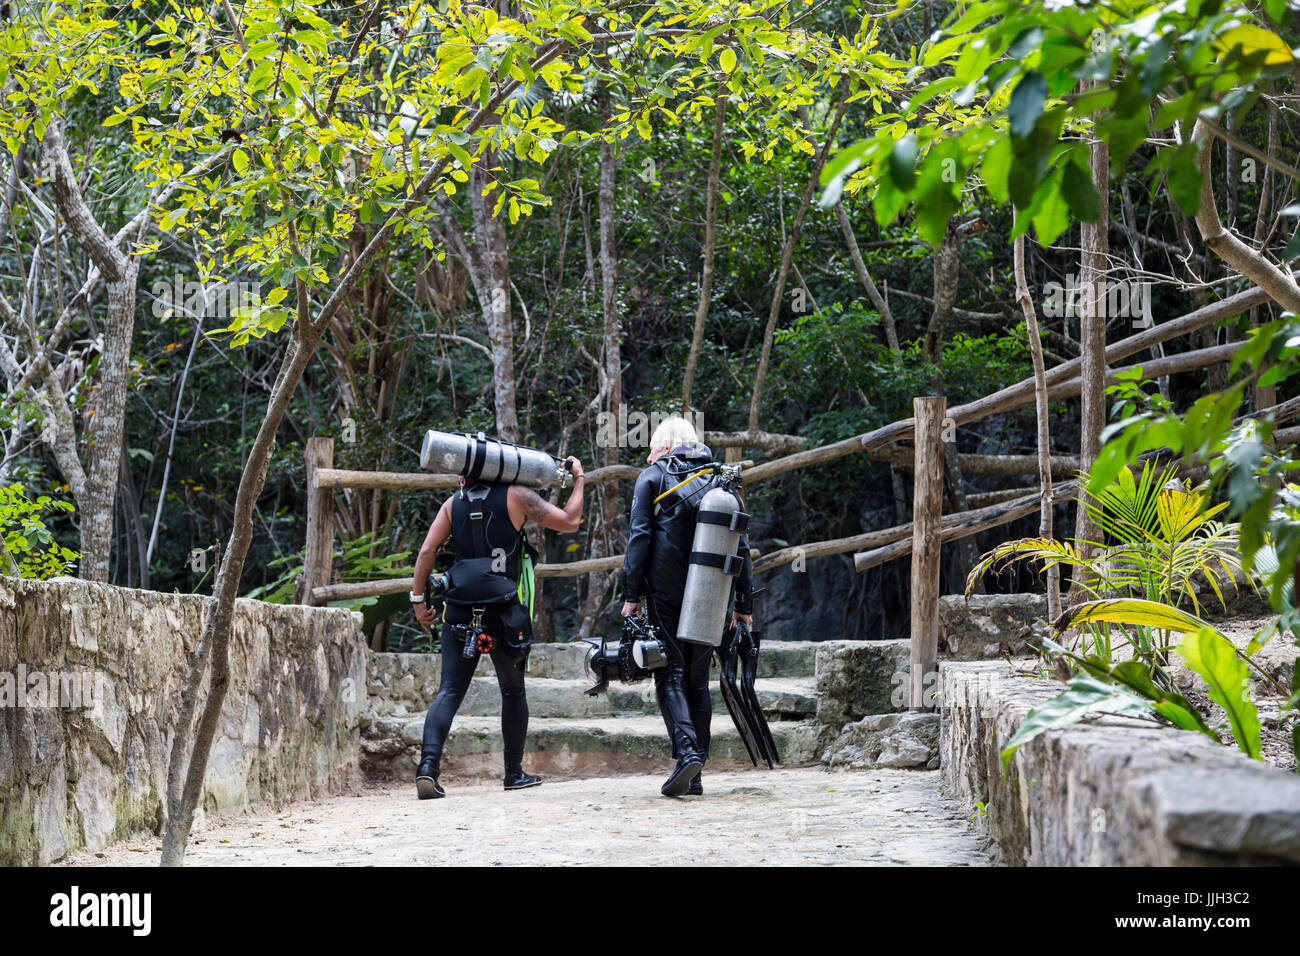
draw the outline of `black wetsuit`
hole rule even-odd
[[[655,499],[712,462],[711,450],[699,443],[685,443],[643,470],[635,485],[623,578],[624,600],[633,602],[645,597],[648,620],[661,629],[668,647],[668,665],[654,672],[656,695],[676,757],[691,749],[707,760],[712,709],[709,681],[710,646],[676,639],[699,502],[712,485],[708,475],[689,482],[655,503]],[[738,548],[744,564],[734,586],[736,612],[750,614],[752,569],[747,538],[742,534]]]
[[[470,659],[463,656],[464,640],[451,625],[471,623],[475,608],[482,608],[481,628],[494,639],[490,653],[502,697],[501,718],[506,773],[520,772],[528,722],[528,711],[524,680],[527,644],[531,642],[531,623],[526,609],[513,597],[503,601],[476,603],[458,603],[453,591],[448,593],[441,631],[441,678],[439,690],[426,715],[421,757],[432,757],[439,766],[444,743],[454,717],[466,693],[482,653],[476,651]],[[451,523],[456,556],[451,572],[454,578],[458,564],[464,569],[466,561],[496,557],[505,576],[517,580],[524,542],[521,531],[511,522],[507,502],[507,485],[479,485],[458,494],[452,505]]]

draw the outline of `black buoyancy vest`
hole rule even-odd
[[[460,489],[453,500],[451,514],[452,533],[456,557],[449,574],[450,579],[446,599],[453,603],[477,603],[510,600],[517,586],[523,534],[513,524],[508,511],[508,485],[477,484]]]

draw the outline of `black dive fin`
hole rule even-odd
[[[755,686],[759,648],[759,637],[751,630],[742,624],[744,630],[737,641],[742,667],[742,690],[751,718],[751,725],[762,750],[762,755],[771,770],[780,759],[778,751],[756,693]]]
[[[716,650],[720,666],[720,690],[725,704],[753,765],[757,767],[760,757],[766,759],[761,740],[753,726],[743,695],[737,684],[738,650],[738,635],[734,629],[729,629],[724,635],[722,643]]]

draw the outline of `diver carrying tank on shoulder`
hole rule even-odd
[[[461,474],[461,488],[441,505],[416,559],[411,600],[419,624],[430,632],[437,622],[433,606],[435,595],[444,603],[441,628],[441,683],[426,717],[416,784],[420,800],[446,796],[439,780],[445,739],[483,653],[491,656],[502,696],[501,720],[504,742],[505,790],[533,788],[542,781],[521,769],[528,719],[524,674],[532,639],[531,554],[521,529],[529,518],[550,529],[571,534],[581,522],[585,476],[580,461],[571,457],[559,465],[549,455],[486,437],[433,432],[427,435],[421,465],[434,468],[451,466]],[[559,484],[572,474],[574,487],[563,509],[547,502],[532,488],[499,480],[484,480],[485,473],[493,479],[525,479],[539,485]],[[432,574],[438,549],[451,538],[455,549],[454,561],[445,575]],[[449,442],[465,453],[458,463],[429,451]],[[483,469],[491,463],[508,468]]]

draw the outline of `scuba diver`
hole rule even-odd
[[[624,566],[622,615],[639,618],[643,600],[648,621],[659,629],[667,647],[667,665],[653,671],[657,699],[671,742],[676,766],[660,790],[664,796],[699,795],[704,793],[701,772],[709,752],[712,709],[709,685],[709,667],[714,647],[678,638],[698,512],[703,498],[716,484],[711,450],[700,442],[692,424],[677,415],[663,421],[652,435],[647,467],[636,480],[631,510],[631,525]],[[752,624],[751,565],[747,536],[741,533],[737,553],[739,569],[733,585],[735,601],[730,620],[732,630]]]
[[[578,530],[582,518],[585,475],[580,461],[569,457],[564,465],[573,477],[573,488],[563,509],[549,503],[534,490],[521,484],[490,483],[462,477],[460,489],[440,507],[416,559],[411,604],[421,626],[431,633],[436,620],[429,593],[437,581],[444,605],[441,633],[441,678],[438,694],[427,711],[416,781],[419,799],[445,797],[439,778],[443,747],[453,719],[467,691],[481,655],[486,651],[492,659],[502,698],[501,721],[504,744],[505,790],[518,790],[540,785],[540,777],[523,772],[522,763],[528,720],[524,673],[532,638],[530,608],[520,602],[520,568],[526,546],[521,528],[528,518],[551,530],[568,533]],[[454,540],[455,560],[445,576],[431,576],[437,551],[449,537]]]

